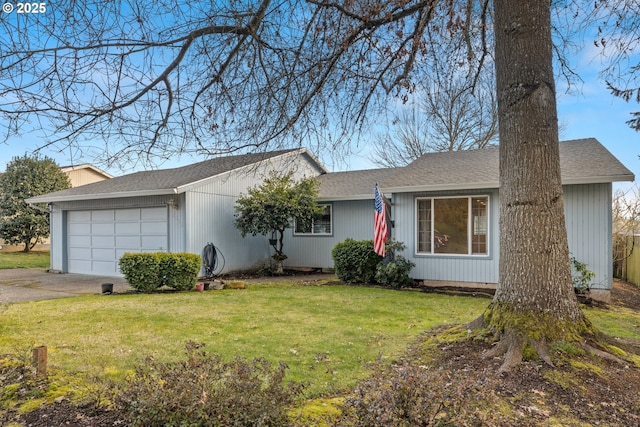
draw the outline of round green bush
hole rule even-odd
[[[337,277],[341,280],[348,283],[374,283],[375,279],[376,267],[382,258],[374,252],[373,240],[367,240],[359,241],[349,238],[333,247],[332,254],[334,262],[334,266]]]

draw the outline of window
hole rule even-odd
[[[332,234],[332,205],[327,204],[325,205],[320,205],[321,210],[320,214],[313,219],[311,224],[310,224],[305,227],[301,224],[297,222],[295,224],[295,234]]]
[[[488,255],[488,196],[474,196],[469,197],[421,198],[416,199],[416,250],[418,254]]]

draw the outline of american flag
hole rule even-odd
[[[374,219],[374,251],[381,256],[385,257],[385,242],[388,236],[388,232],[386,218],[386,209],[381,192],[379,190],[376,182],[375,191],[375,197],[374,206],[375,210]]]

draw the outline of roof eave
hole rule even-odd
[[[418,185],[394,187],[381,187],[381,191],[385,193],[395,193],[418,192],[450,191],[461,190],[472,190],[498,188],[498,182],[484,182],[482,183],[449,184],[423,185]]]
[[[128,191],[104,193],[92,194],[81,194],[65,196],[54,196],[50,197],[42,196],[37,196],[24,200],[28,203],[51,203],[86,200],[95,200],[121,198],[139,197],[150,196],[179,194],[176,188],[171,189],[142,190],[138,191]]]
[[[375,195],[371,194],[372,195],[350,195],[330,196],[332,195],[318,197],[318,202],[341,201],[345,201],[368,200],[373,200]]]
[[[448,184],[424,185],[401,186],[393,187],[381,187],[381,191],[388,193],[423,192],[445,191],[470,190],[499,188],[499,182],[484,182],[482,183]],[[636,180],[634,174],[625,174],[623,175],[597,176],[589,177],[565,178],[562,181],[562,185],[593,184],[632,181]]]
[[[230,170],[229,170],[195,181],[184,184],[176,187],[176,192],[180,194],[201,186],[209,182],[220,179],[233,173],[237,173],[240,171],[247,169],[254,168],[264,162],[267,162],[277,158],[303,154],[309,155],[319,168],[326,173],[326,170],[322,164],[305,148],[299,148],[277,156],[271,157]]]
[[[622,182],[626,181],[631,182],[635,180],[634,174],[626,174],[622,175],[598,176],[590,177],[568,178],[562,180],[562,185],[590,184]]]

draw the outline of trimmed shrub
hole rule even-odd
[[[188,253],[158,253],[159,275],[162,279],[161,286],[167,286],[179,290],[188,290],[193,288],[196,282],[198,273],[202,263],[200,255]]]
[[[120,258],[119,263],[120,268],[130,286],[136,290],[143,292],[152,292],[163,286],[167,286],[179,290],[187,290],[194,287],[201,264],[201,259],[199,255],[183,253],[152,252],[154,253],[126,253]]]
[[[333,247],[332,254],[334,262],[334,266],[337,277],[341,280],[348,283],[374,283],[377,263],[378,264],[382,258],[374,252],[373,240],[357,241],[353,239],[349,238]]]
[[[265,359],[255,359],[249,362],[237,357],[225,363],[219,355],[209,355],[201,348],[205,345],[188,342],[186,346],[187,361],[177,362],[161,362],[150,359],[136,369],[136,373],[125,382],[117,397],[117,405],[126,412],[133,426],[289,426],[288,407],[301,391],[301,387],[293,383],[284,384],[286,365],[282,363],[274,368]]]
[[[376,283],[386,287],[399,288],[411,286],[413,280],[409,275],[410,270],[416,265],[404,257],[395,253],[399,251],[403,251],[406,247],[403,243],[392,239],[386,242],[385,247],[389,258],[384,259],[376,266],[375,279]]]
[[[376,283],[388,287],[399,288],[409,286],[412,282],[408,272],[416,265],[400,255],[396,255],[396,252],[404,250],[406,246],[402,243],[391,239],[386,242],[385,247],[388,256],[383,258],[375,253],[372,240],[357,241],[349,238],[333,247],[332,254],[336,275],[341,280],[348,283]]]
[[[157,258],[156,253],[125,253],[119,260],[119,267],[129,285],[137,291],[146,292],[151,292],[157,289],[162,285],[158,275]]]

